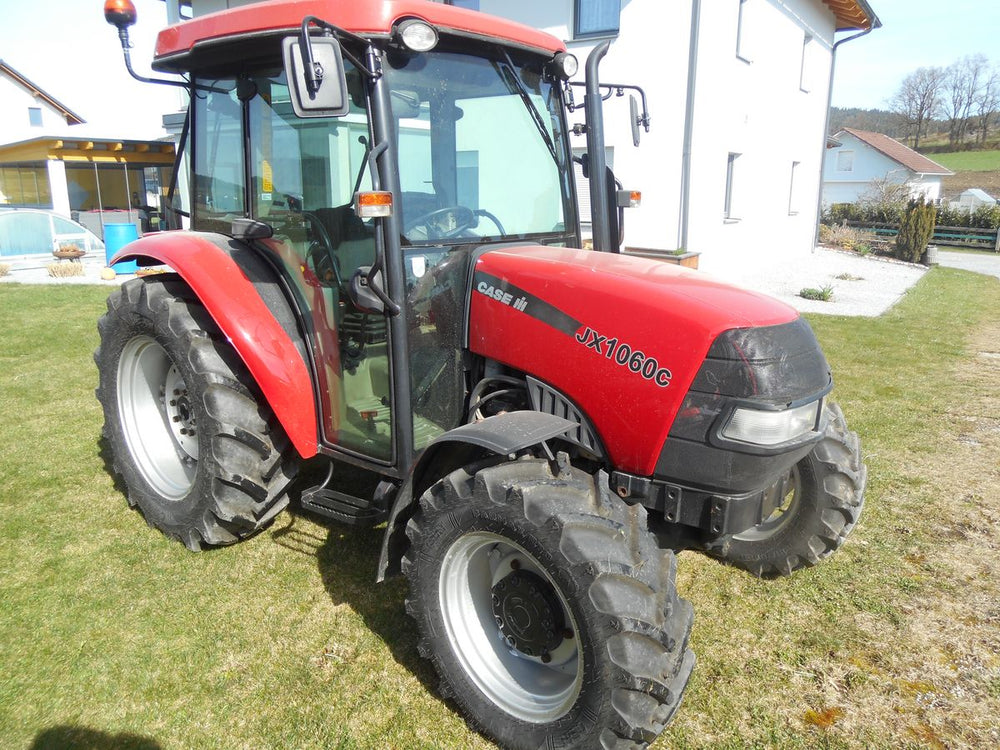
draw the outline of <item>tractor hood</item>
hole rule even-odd
[[[651,476],[674,418],[713,341],[726,330],[788,323],[799,317],[796,310],[767,296],[723,284],[703,274],[650,259],[573,249],[532,246],[503,248],[480,255],[473,269],[468,335],[469,349],[533,376],[570,399],[591,419],[615,468]]]

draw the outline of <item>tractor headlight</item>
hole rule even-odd
[[[413,52],[426,52],[436,48],[438,41],[438,33],[434,27],[419,19],[408,19],[401,22],[396,29],[396,33],[401,43]]]
[[[785,443],[799,438],[816,429],[818,421],[822,400],[818,400],[801,406],[782,410],[762,410],[740,406],[735,409],[721,432],[721,436],[730,440],[764,446],[773,446]]]

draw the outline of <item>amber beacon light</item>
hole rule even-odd
[[[104,15],[107,22],[122,31],[135,24],[137,17],[136,9],[132,0],[106,0],[104,7]]]

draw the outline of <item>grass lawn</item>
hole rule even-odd
[[[380,537],[286,512],[262,534],[236,547],[193,555],[148,527],[114,484],[102,461],[92,353],[107,288],[4,285],[0,287],[0,540],[0,748],[488,748],[435,693],[436,676],[416,654],[414,628],[402,612],[405,587],[398,581],[373,585]],[[879,319],[810,318],[836,374],[836,393],[852,428],[860,432],[870,471],[866,511],[844,549],[825,564],[783,580],[766,583],[693,553],[681,554],[678,581],[697,612],[692,640],[699,662],[683,705],[657,747],[706,748],[988,747],[1000,744],[1000,583],[996,568],[1000,530],[997,459],[1000,442],[1000,282],[988,277],[935,268],[897,307]]]
[[[953,171],[989,171],[1000,170],[1000,150],[992,150],[988,151],[968,151],[930,154],[929,158]]]

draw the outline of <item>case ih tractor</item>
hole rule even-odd
[[[263,529],[285,506],[300,463],[322,463],[326,479],[299,489],[303,507],[348,524],[386,525],[377,578],[404,573],[411,585],[406,607],[447,694],[474,728],[506,747],[638,747],[654,740],[676,711],[695,661],[688,645],[693,610],[675,591],[675,550],[697,548],[761,577],[787,575],[836,551],[859,518],[866,479],[857,439],[828,395],[833,384],[828,366],[809,325],[784,304],[657,261],[621,255],[621,205],[630,201],[603,162],[602,100],[626,87],[598,81],[602,43],[588,59],[582,106],[571,96],[576,61],[555,37],[484,14],[420,0],[281,0],[236,8],[170,26],[158,36],[154,69],[182,75],[191,101],[180,150],[190,178],[189,230],[146,235],[116,256],[172,271],[129,281],[110,296],[95,357],[113,467],[147,521],[192,550],[238,542]],[[586,133],[595,250],[583,250],[573,177],[572,135]],[[136,18],[129,0],[108,0],[105,14],[119,29],[128,64],[128,27]],[[632,111],[633,127],[649,124],[644,103]],[[585,123],[567,120],[583,108]]]

